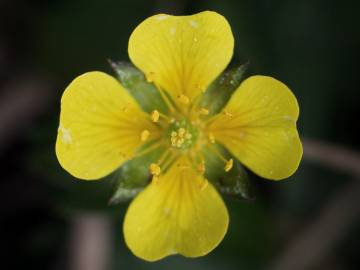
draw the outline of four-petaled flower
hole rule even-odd
[[[83,74],[72,81],[62,96],[60,121],[56,146],[56,154],[62,167],[77,178],[88,180],[99,179],[111,173],[127,161],[140,156],[144,153],[161,146],[166,149],[159,159],[154,160],[149,169],[153,176],[151,182],[131,203],[126,215],[123,228],[127,245],[135,255],[149,261],[154,261],[169,255],[178,253],[188,257],[195,257],[205,255],[217,246],[227,231],[229,219],[226,206],[214,186],[205,179],[204,174],[207,168],[202,151],[204,147],[210,148],[224,161],[224,171],[231,171],[234,159],[225,159],[214,145],[221,144],[244,165],[261,177],[277,180],[289,177],[298,167],[302,154],[302,148],[296,128],[299,110],[296,98],[284,84],[270,77],[262,76],[253,76],[245,80],[236,90],[220,113],[209,116],[209,109],[200,106],[202,97],[210,84],[227,66],[233,55],[234,41],[230,26],[224,17],[214,12],[207,11],[188,16],[155,15],[145,20],[135,29],[130,37],[128,50],[131,61],[145,74],[147,80],[155,85],[168,107],[168,114],[155,109],[150,113],[144,112],[125,88],[115,79],[104,73],[95,71]]]

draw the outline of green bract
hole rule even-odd
[[[253,191],[246,169],[235,159],[233,168],[229,172],[225,172],[223,163],[211,150],[204,147],[203,150],[207,167],[205,174],[206,178],[215,185],[222,194],[237,198],[248,199],[254,199]],[[152,161],[160,157],[164,149],[160,148],[138,158],[133,159],[127,162],[115,173],[116,185],[114,194],[110,201],[112,203],[118,203],[126,201],[132,198],[140,192],[151,181],[151,175],[149,171],[149,167]],[[151,112],[156,109],[164,113],[168,113],[168,107],[161,96],[152,83],[148,82],[142,72],[140,71],[130,63],[109,61],[118,78],[121,83],[137,101],[142,108],[147,112]],[[231,68],[220,75],[209,87],[205,93],[201,101],[201,106],[209,109],[209,116],[220,112],[230,98],[232,94],[244,79],[248,64],[244,64],[236,67]],[[214,144],[227,160],[233,157],[220,144]],[[189,125],[180,121],[182,126],[189,128]],[[193,134],[197,135],[195,129]],[[178,127],[174,124],[174,128]]]

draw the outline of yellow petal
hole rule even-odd
[[[265,178],[277,180],[288,177],[294,173],[298,167],[302,156],[302,147],[296,127],[296,123],[299,113],[299,108],[296,98],[288,87],[279,81],[273,78],[264,76],[253,76],[244,81],[232,96],[222,113],[214,117],[214,121],[209,124],[208,128],[209,132],[214,135],[216,140],[226,146],[230,152],[240,160],[245,165],[259,175]]]
[[[142,22],[133,32],[129,41],[129,55],[133,63],[144,72],[148,80],[153,82],[160,88],[168,92],[176,101],[181,103],[181,99],[188,98],[192,99],[205,90],[208,86],[225,68],[231,59],[233,52],[234,41],[230,26],[224,17],[214,12],[207,11],[189,16],[172,16],[164,14],[155,15]]]
[[[149,130],[151,136],[154,126],[149,118],[144,114],[122,86],[113,77],[101,72],[90,72],[82,75],[73,80],[64,92],[61,101],[61,108],[60,121],[56,145],[56,151],[57,157],[62,167],[74,176],[78,178],[89,180],[100,178],[110,173],[128,159],[141,144],[141,132],[144,130]]]
[[[163,175],[153,182],[141,193],[132,202],[125,217],[124,226],[125,241],[135,255],[149,261],[156,261],[166,256],[178,253],[188,257],[196,257],[205,255],[215,248],[223,238],[227,230],[229,218],[226,207],[222,199],[213,186],[204,179],[183,160],[176,163]]]

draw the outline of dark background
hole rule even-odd
[[[142,269],[325,269],[330,270],[359,269],[360,214],[360,170],[358,120],[359,112],[360,2],[353,0],[280,0],[266,1],[244,0],[220,1],[163,1],[137,0],[125,1],[55,0],[49,1],[1,0],[0,5],[0,159],[1,169],[0,192],[1,252],[0,269],[69,269],[73,270]],[[142,20],[155,13],[192,14],[203,10],[214,10],[225,16],[230,22],[236,42],[234,59],[239,62],[250,62],[250,74],[270,75],[286,83],[298,98],[301,110],[299,130],[304,140],[304,158],[298,172],[286,181],[272,182],[253,177],[258,199],[253,202],[226,199],[231,219],[229,231],[221,245],[206,257],[194,259],[173,256],[156,263],[147,263],[133,256],[125,246],[122,234],[122,221],[127,205],[109,206],[107,201],[114,187],[107,181],[89,182],[77,181],[61,169],[56,160],[54,149],[58,122],[60,97],[67,84],[80,74],[94,69],[112,73],[106,59],[127,60],[127,42],[132,31]]]

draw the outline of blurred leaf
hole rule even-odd
[[[115,193],[113,195],[110,200],[110,204],[115,204],[119,203],[124,202],[132,198],[145,188],[152,178],[149,172],[149,168],[150,164],[156,162],[160,157],[164,150],[165,149],[160,147],[144,155],[134,159],[130,160],[120,167],[120,169],[116,172],[114,176],[117,184]]]
[[[151,113],[154,109],[166,114],[168,112],[168,108],[160,93],[153,84],[148,82],[145,77],[143,73],[130,63],[126,62],[116,62],[109,60],[110,65],[115,71],[118,78],[121,83],[129,92],[132,95],[142,108],[145,112]]]
[[[203,151],[205,159],[206,169],[205,175],[218,189],[221,193],[225,195],[229,195],[236,198],[240,198],[244,199],[251,200],[255,199],[254,192],[250,181],[247,173],[245,169],[238,160],[230,155],[222,146],[218,145],[212,145],[217,148],[220,153],[228,160],[231,158],[233,159],[233,167],[229,172],[225,172],[224,167],[224,161],[222,160],[216,155],[213,152],[210,148],[204,148]]]
[[[224,72],[211,84],[207,90],[202,98],[201,102],[201,106],[209,110],[209,115],[213,115],[220,112],[230,98],[232,94],[238,87],[243,80],[245,73],[248,68],[249,64],[247,63],[236,67]]]

